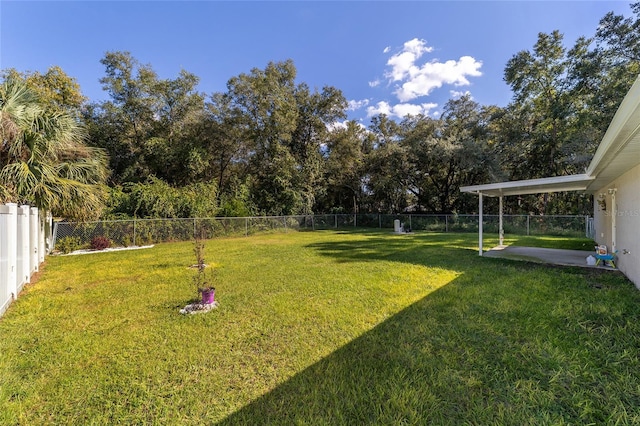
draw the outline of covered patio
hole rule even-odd
[[[600,245],[606,245],[609,253],[613,253],[616,258],[616,266],[640,288],[640,264],[637,260],[637,254],[640,250],[640,157],[640,76],[638,76],[613,117],[589,165],[583,174],[487,184],[461,187],[460,191],[479,195],[479,254],[494,256],[498,251],[515,256],[528,256],[533,253],[524,254],[515,252],[520,249],[511,246],[505,253],[504,248],[504,231],[502,223],[503,209],[503,197],[529,194],[568,191],[585,191],[595,197],[594,216],[595,241]],[[486,196],[499,198],[499,246],[502,250],[483,252],[483,198]],[[543,259],[547,256],[542,251],[538,251],[535,257]]]
[[[566,191],[585,191],[595,178],[586,174],[561,176],[537,179],[504,182],[489,184],[460,187],[460,191],[464,192],[477,194],[479,199],[479,206],[478,210],[479,216],[479,256],[487,255],[483,250],[483,202],[484,196],[495,197],[499,197],[499,248],[504,248],[503,204],[503,200],[505,196],[516,196],[529,194],[546,193]]]
[[[574,266],[614,270],[611,266],[602,264],[596,266],[587,264],[587,257],[595,253],[594,250],[574,250],[543,248],[538,247],[504,246],[503,207],[503,198],[508,196],[569,191],[586,191],[595,178],[586,174],[562,176],[528,180],[514,181],[462,187],[460,191],[478,194],[479,200],[479,256],[501,258],[567,266]],[[499,197],[499,245],[484,252],[483,243],[483,200],[485,196]]]

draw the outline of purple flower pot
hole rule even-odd
[[[215,289],[213,288],[209,288],[211,289],[206,289],[202,290],[202,304],[210,304],[214,303],[215,299]]]

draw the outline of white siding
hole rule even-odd
[[[617,267],[640,289],[640,164],[598,191],[594,195],[594,217],[596,236],[596,241],[600,244],[605,244],[610,248],[612,243],[612,214],[616,211],[616,242],[618,253]],[[607,210],[602,212],[597,201],[599,194],[606,194]],[[611,205],[612,198],[609,189],[615,189],[616,207]]]

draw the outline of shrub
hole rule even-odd
[[[214,217],[218,211],[217,194],[217,185],[213,182],[199,182],[180,187],[173,186],[159,178],[151,175],[145,182],[135,183],[129,183],[122,187],[112,188],[107,204],[107,212],[104,217],[115,218],[131,217],[154,218],[197,217]]]
[[[77,250],[81,247],[81,242],[79,237],[73,237],[69,236],[60,239],[57,241],[55,247],[63,253],[65,254],[70,253]]]
[[[129,247],[133,245],[132,237],[131,236],[127,234],[122,238],[122,245],[125,247]]]
[[[107,237],[101,236],[95,236],[91,241],[90,248],[93,250],[102,250],[107,248],[111,246],[111,242]]]

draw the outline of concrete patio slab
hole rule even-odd
[[[513,260],[518,260],[569,266],[575,266],[604,269],[609,270],[617,270],[611,267],[602,265],[596,266],[587,265],[587,257],[594,254],[594,251],[572,250],[556,249],[532,247],[512,246],[497,246],[482,254],[485,257],[503,258]]]

